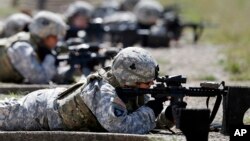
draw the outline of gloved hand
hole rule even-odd
[[[154,111],[155,117],[156,117],[160,114],[163,109],[163,102],[167,101],[166,100],[166,98],[160,98],[162,99],[158,99],[152,100],[145,104],[145,106],[146,106],[150,108]]]
[[[173,107],[174,109],[179,108],[186,108],[187,103],[185,102],[179,102],[175,103],[173,106],[173,104],[168,106],[165,111],[165,117],[172,122],[175,123],[175,120],[173,114]]]

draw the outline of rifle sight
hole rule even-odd
[[[186,83],[187,78],[182,76],[183,75],[170,76],[166,75],[162,77],[157,77],[156,80],[156,82],[167,85],[168,86],[179,86],[184,83]]]

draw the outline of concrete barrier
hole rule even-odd
[[[71,85],[41,85],[31,84],[33,85],[29,84],[10,84],[0,83],[0,93],[5,94],[13,93],[20,94],[26,94],[33,91],[41,89],[49,88],[64,87],[68,87]]]
[[[4,132],[0,132],[0,140],[3,141],[166,141],[170,139],[169,137],[162,135],[142,135],[128,134],[108,133],[103,133],[83,132],[78,132],[58,131],[7,131],[9,132],[5,131]]]

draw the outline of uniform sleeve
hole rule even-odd
[[[57,72],[55,64],[55,58],[51,55],[47,55],[42,63],[38,60],[37,56],[32,46],[29,44],[25,42],[16,42],[12,47],[8,48],[7,52],[12,64],[13,64],[14,68],[26,79],[31,83],[47,83],[54,77]]]
[[[147,133],[155,127],[155,118],[153,110],[148,107],[144,106],[141,107],[135,111],[131,113],[128,113],[125,105],[121,100],[116,94],[114,89],[111,85],[107,84],[104,85],[100,87],[99,88],[97,83],[96,83],[91,86],[87,86],[88,92],[86,90],[84,102],[85,101],[87,102],[85,102],[91,110],[96,117],[99,122],[104,128],[110,132],[126,133],[130,133],[141,134]]]

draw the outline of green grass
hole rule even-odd
[[[24,96],[23,94],[14,93],[11,93],[7,94],[0,94],[0,100],[4,100],[5,98],[10,99],[8,98],[13,98],[18,99]]]
[[[245,119],[244,119],[243,123],[246,125],[250,125],[250,117],[249,117]]]
[[[223,64],[225,68],[231,75],[231,80],[250,80],[250,32],[250,20],[249,16],[250,10],[250,0],[189,0],[160,0],[164,5],[172,4],[176,4],[180,6],[182,18],[186,21],[204,22],[206,27],[203,36],[202,34],[201,42],[209,42],[215,44],[221,44],[227,46],[227,49],[222,51],[227,55],[227,60]]]
[[[18,9],[10,7],[0,7],[0,16],[1,18],[5,18],[9,16],[9,15],[14,13],[19,11],[18,10]]]
[[[227,60],[222,64],[225,68],[231,75],[231,80],[250,80],[250,62],[250,26],[249,28],[250,22],[249,14],[250,12],[250,0],[159,0],[162,4],[166,5],[175,4],[179,5],[181,10],[181,15],[185,21],[204,22],[206,27],[204,33],[201,38],[201,42],[207,42],[215,44],[219,44],[227,46],[227,49],[222,51],[227,55]],[[0,17],[5,17],[10,14],[18,11],[18,9],[5,7],[0,7]]]
[[[243,118],[243,123],[246,125],[250,125],[250,109],[248,109],[245,114]]]

